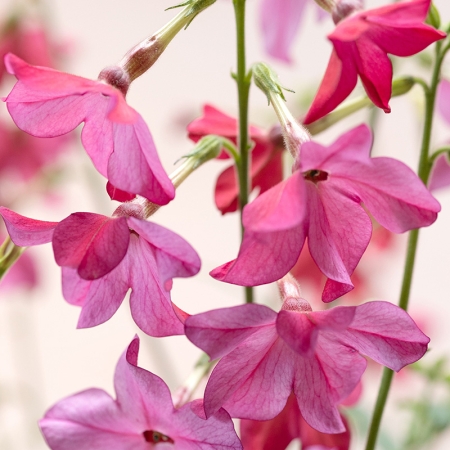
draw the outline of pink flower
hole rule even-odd
[[[16,76],[18,81],[6,100],[9,112],[19,128],[37,137],[53,137],[65,134],[77,127],[81,122],[85,123],[82,133],[83,144],[98,171],[110,180],[112,185],[123,191],[141,195],[158,204],[167,204],[174,196],[174,187],[161,165],[151,136],[147,126],[140,115],[126,103],[124,96],[129,84],[123,72],[112,69],[100,75],[112,84],[101,81],[93,81],[47,68],[30,65],[10,53],[4,58],[8,71]]]
[[[368,363],[361,353],[396,371],[422,357],[426,350],[429,340],[418,328],[405,311],[387,302],[378,301],[356,306],[338,307],[323,311],[312,311],[308,303],[301,298],[297,287],[291,284],[290,294],[286,297],[281,311],[277,313],[263,305],[249,304],[212,311],[188,317],[185,324],[187,337],[213,359],[221,358],[211,375],[205,391],[204,405],[207,418],[221,407],[226,409],[232,417],[255,420],[270,420],[282,411],[291,392],[296,396],[301,415],[310,426],[323,433],[340,433],[346,430],[337,407],[356,387]]]
[[[241,420],[240,425],[240,435],[244,450],[285,450],[294,439],[300,439],[303,450],[315,450],[317,446],[321,446],[320,449],[333,450],[348,450],[350,443],[350,434],[348,425],[344,417],[340,415],[346,429],[344,433],[330,434],[322,433],[310,427],[305,421],[301,415],[295,396],[291,394],[284,408],[280,414],[273,419],[266,421]]]
[[[413,171],[399,161],[387,157],[370,158],[372,139],[370,129],[363,125],[346,133],[328,148],[310,141],[302,145],[292,176],[263,194],[244,208],[243,221],[245,233],[237,259],[215,269],[210,273],[214,278],[227,282],[247,286],[257,285],[275,281],[283,277],[295,264],[307,237],[310,254],[327,279],[322,298],[327,303],[353,289],[350,277],[369,243],[372,227],[371,221],[361,204],[365,207],[382,226],[395,233],[429,225],[436,220],[440,206]]]
[[[358,12],[345,18],[338,23],[334,31],[328,36],[334,47],[326,72],[315,98],[304,120],[304,124],[309,124],[319,119],[333,110],[350,94],[356,85],[359,75],[368,96],[375,105],[386,112],[390,112],[389,102],[392,88],[392,65],[387,54],[404,57],[413,55],[421,51],[434,42],[445,37],[445,33],[423,23],[427,15],[431,0],[411,0],[397,3],[370,10]]]
[[[178,409],[174,408],[169,389],[162,379],[148,371],[137,366],[139,340],[136,336],[117,364],[114,380],[116,400],[103,390],[92,388],[61,400],[47,412],[39,424],[46,441],[52,450],[146,450],[153,448],[164,450],[174,449],[183,450],[238,450],[242,449],[229,415],[222,409],[205,421],[201,416],[201,401],[195,401],[184,405]]]
[[[176,234],[159,225],[139,218],[140,213],[139,209],[133,210],[127,205],[121,216],[109,217],[91,213],[75,213],[58,223],[38,221],[21,216],[1,206],[0,211],[12,240],[18,246],[29,246],[52,242],[56,263],[62,267],[62,285],[64,298],[70,303],[82,307],[78,324],[79,328],[96,326],[110,319],[119,307],[129,288],[133,289],[130,299],[131,314],[137,325],[146,333],[153,336],[161,336],[183,334],[183,326],[178,317],[184,313],[171,303],[170,296],[171,281],[173,277],[187,277],[195,275],[200,270],[200,261],[198,255],[186,241]]]
[[[251,153],[251,165],[250,174],[252,190],[259,188],[260,195],[281,181],[283,176],[282,163],[282,152],[284,148],[281,135],[274,135],[254,126],[250,126],[250,139],[256,143]],[[205,105],[202,117],[191,122],[187,128],[190,138],[195,142],[205,135],[213,134],[225,137],[236,143],[238,130],[238,124],[236,119],[227,115],[210,105]],[[236,211],[238,207],[238,185],[234,164],[223,171],[218,177],[215,189],[215,202],[217,207],[223,214]],[[228,158],[228,154],[224,152],[220,155],[220,159]]]

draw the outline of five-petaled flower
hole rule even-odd
[[[119,307],[129,288],[133,289],[130,298],[131,313],[137,325],[146,333],[153,336],[183,334],[183,326],[178,315],[185,315],[169,300],[172,277],[191,277],[200,270],[200,259],[192,247],[178,235],[161,226],[140,218],[140,208],[119,207],[121,215],[110,217],[92,213],[75,213],[60,222],[46,222],[29,219],[0,206],[0,211],[12,240],[17,246],[30,246],[52,242],[56,263],[62,267],[63,295],[69,303],[83,307],[77,324],[79,328],[96,326],[110,319]]]
[[[162,379],[148,371],[137,366],[139,346],[139,340],[136,336],[117,364],[114,380],[117,399],[115,400],[103,390],[92,388],[61,400],[46,413],[39,423],[47,443],[52,450],[147,450],[151,448],[182,450],[241,450],[242,446],[235,432],[230,416],[222,408],[205,421],[200,399],[186,404],[178,409],[174,408],[169,389]]]
[[[129,84],[126,74],[118,67],[103,71],[98,82],[43,67],[29,65],[11,53],[4,58],[9,72],[17,77],[18,81],[6,99],[8,109],[13,119],[19,128],[37,137],[53,137],[62,135],[74,129],[83,121],[82,142],[96,169],[109,180],[112,185],[122,191],[143,196],[160,205],[166,204],[175,197],[175,189],[162,166],[149,130],[141,116],[126,103],[124,95]]]
[[[386,112],[390,112],[389,102],[392,90],[392,65],[387,53],[402,57],[411,56],[420,52],[434,42],[444,38],[447,34],[423,23],[427,15],[431,0],[404,1],[374,9],[362,11],[351,15],[340,21],[333,32],[328,36],[334,47],[327,69],[315,98],[304,120],[304,124],[309,124],[319,119],[333,110],[350,94],[356,85],[358,74],[368,96],[375,105]]]
[[[389,302],[375,301],[358,306],[338,307],[323,311],[312,311],[308,302],[300,297],[299,289],[292,277],[279,282],[283,298],[282,310],[278,313],[263,305],[251,304],[216,310],[187,317],[185,324],[187,337],[213,359],[221,358],[209,379],[205,392],[204,402],[206,417],[212,415],[221,407],[225,408],[232,417],[255,420],[270,420],[282,411],[292,391],[296,397],[301,414],[310,426],[324,433],[338,433],[346,431],[336,405],[348,397],[357,385],[367,365],[363,354],[396,371],[422,357],[426,350],[429,338],[422,333],[407,313]]]
[[[372,140],[371,132],[367,126],[361,125],[343,135],[328,148],[313,142],[306,142],[301,147],[291,177],[261,195],[244,208],[243,221],[245,233],[237,259],[214,269],[210,274],[215,278],[228,283],[250,286],[273,282],[283,277],[295,265],[307,237],[310,255],[327,278],[322,299],[328,302],[354,289],[350,278],[370,240],[372,223],[361,203],[384,228],[396,233],[429,225],[436,220],[440,206],[413,171],[398,160],[386,157],[370,158]]]

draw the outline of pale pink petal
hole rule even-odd
[[[129,258],[129,270],[128,268],[129,285],[132,289],[130,300],[131,313],[134,320],[139,327],[147,334],[157,337],[184,334],[184,328],[182,322],[174,311],[170,298],[170,293],[165,289],[164,281],[158,267],[151,247],[143,238],[132,235],[130,241],[129,251],[127,255]]]
[[[37,260],[31,255],[29,250],[22,254],[19,258],[0,280],[0,292],[9,290],[10,289],[25,289],[30,290],[38,286],[40,280],[37,271]]]
[[[61,266],[76,268],[80,277],[89,280],[101,278],[115,268],[125,256],[127,251],[130,237],[127,221],[124,217],[112,218],[92,213],[74,213],[59,223],[53,235],[53,247],[56,263]]]
[[[260,6],[260,15],[261,25],[265,50],[269,55],[289,63],[291,59],[289,55],[291,46],[293,42],[301,21],[307,0],[263,0]]]
[[[148,450],[148,445],[143,438],[140,430],[123,413],[115,401],[105,392],[99,389],[90,389],[62,400],[49,410],[39,423],[40,427],[49,446],[52,450],[103,450],[107,448],[113,450]]]
[[[292,389],[293,369],[292,360],[294,353],[290,351],[276,333],[275,326],[262,328],[232,352],[220,360],[210,377],[205,392],[205,411],[207,416],[211,415],[222,406],[229,412],[232,417],[247,418],[258,420],[266,420],[275,417],[283,408]]]
[[[450,82],[446,79],[442,79],[439,84],[437,93],[436,102],[437,107],[442,116],[446,122],[450,124]]]
[[[211,360],[220,358],[232,351],[238,345],[262,327],[266,326],[273,326],[276,319],[276,313],[272,310],[262,305],[252,304],[244,304],[237,307],[217,309],[200,314],[188,317],[185,323],[185,327],[186,337],[210,356]]]
[[[326,433],[337,433],[344,432],[345,428],[337,408],[337,404],[348,396],[356,386],[366,367],[366,360],[353,349],[344,345],[332,338],[326,338],[321,333],[316,345],[316,355],[311,358],[300,358],[296,359],[294,390],[302,416],[308,424],[317,430]]]
[[[339,184],[334,179],[318,183],[317,187],[311,182],[307,183],[310,211],[308,237],[308,245],[312,257],[322,272],[329,278],[338,284],[329,284],[325,289],[322,296],[323,301],[329,302],[353,288],[350,277],[359,261],[370,240],[372,227],[370,219],[360,205],[343,193]]]
[[[435,161],[429,178],[428,187],[430,191],[432,191],[446,187],[450,185],[450,164],[447,154],[441,154]]]
[[[174,277],[189,277],[197,274],[200,269],[201,263],[199,256],[188,242],[175,233],[157,224],[132,217],[127,219],[130,228],[134,230],[153,247],[156,263],[162,282],[166,282]]]
[[[53,234],[58,222],[49,222],[30,219],[20,215],[4,207],[0,207],[0,214],[3,218],[7,229],[12,241],[19,246],[30,246],[44,244],[49,242],[52,240]]]
[[[281,278],[295,265],[305,241],[305,233],[304,226],[302,225],[290,230],[278,231],[266,233],[254,233],[246,230],[239,252],[237,259],[216,268],[209,273],[212,277],[221,281],[246,286],[254,286],[272,282]]]
[[[348,58],[341,60],[334,49],[333,51],[327,69],[316,96],[305,117],[303,123],[307,125],[319,119],[335,109],[344,99],[348,97],[356,85],[357,81],[357,70],[352,60]]]
[[[297,227],[302,223],[306,213],[305,208],[306,200],[305,183],[301,172],[296,171],[289,178],[273,187],[258,197],[252,202],[245,206],[243,214],[243,223],[245,230],[253,232],[269,232],[287,230]]]
[[[390,303],[377,301],[367,303],[356,308],[355,316],[348,330],[339,337],[345,344],[350,345],[360,352],[380,363],[394,370],[398,371],[403,367],[420,359],[426,353],[429,338],[422,333],[408,314],[398,307]]]
[[[319,311],[314,311],[307,313],[310,320],[321,330],[326,330],[343,331],[347,329],[354,319],[356,312],[356,307],[348,306],[339,306],[327,310]]]

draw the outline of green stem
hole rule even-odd
[[[431,81],[430,86],[424,86],[425,100],[425,118],[418,170],[418,174],[422,181],[427,184],[429,173],[429,151],[430,147],[434,108],[437,88],[440,80],[440,70],[445,55],[449,48],[448,44],[441,53],[442,43],[438,42],[436,45],[436,60]],[[366,446],[366,450],[374,450],[383,413],[387,399],[393,375],[393,370],[384,367],[382,379],[370,427]],[[408,306],[412,281],[415,260],[419,235],[419,229],[414,229],[409,234],[407,251],[402,284],[399,300],[399,306],[406,311]]]
[[[250,150],[248,127],[248,109],[249,93],[251,74],[247,72],[246,67],[245,44],[245,0],[233,0],[236,23],[237,45],[237,71],[235,75],[238,91],[239,113],[239,132],[238,145],[240,156],[239,162],[236,166],[238,174],[239,186],[239,202],[241,214],[241,224],[242,222],[242,213],[244,206],[248,203],[249,191],[249,148]],[[246,303],[253,303],[253,289],[246,286],[245,291]],[[242,237],[244,231],[242,226],[241,229]]]

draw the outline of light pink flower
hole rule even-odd
[[[285,450],[294,439],[300,439],[303,450],[313,450],[313,446],[321,446],[320,448],[325,450],[348,450],[350,443],[350,434],[347,422],[341,414],[341,417],[346,429],[344,433],[330,434],[322,433],[314,429],[307,424],[301,415],[295,396],[291,394],[284,408],[278,416],[268,421],[240,420],[240,431],[241,441],[245,450]]]
[[[309,124],[319,119],[333,110],[350,94],[356,85],[359,75],[368,96],[375,105],[386,112],[390,112],[389,102],[392,90],[392,65],[387,54],[403,57],[411,56],[421,51],[434,42],[445,37],[444,33],[424,23],[432,0],[413,0],[401,2],[352,14],[338,23],[335,29],[328,37],[334,47],[326,72],[315,98],[304,120],[304,124]]]
[[[82,137],[83,144],[98,171],[110,180],[112,185],[125,192],[141,195],[158,204],[167,204],[174,196],[174,187],[161,165],[149,129],[140,115],[126,103],[124,96],[129,84],[125,74],[118,69],[106,71],[103,76],[115,86],[102,81],[94,81],[43,67],[29,65],[16,56],[9,54],[4,58],[8,71],[16,76],[18,81],[6,99],[9,112],[19,128],[37,137],[53,137],[65,134],[84,122]]]
[[[103,390],[92,388],[61,400],[46,413],[39,423],[47,444],[53,450],[147,450],[154,448],[165,450],[241,450],[242,446],[234,430],[233,424],[228,414],[222,408],[207,420],[201,417],[201,401],[195,401],[184,405],[178,409],[174,408],[169,389],[162,379],[148,371],[137,366],[138,361],[139,339],[136,337],[119,360],[114,377],[116,400]]]
[[[212,311],[188,317],[185,324],[187,337],[213,359],[221,358],[211,375],[206,388],[204,402],[206,417],[223,407],[234,417],[255,420],[270,420],[282,411],[291,392],[296,396],[301,415],[310,426],[323,433],[338,433],[346,431],[337,407],[355,389],[367,365],[363,354],[396,371],[422,357],[426,350],[429,340],[418,328],[405,311],[387,302],[376,301],[359,306],[338,307],[324,311],[312,311],[308,303],[296,294],[286,298],[281,311],[277,313],[262,305],[250,304]]]
[[[413,171],[399,161],[387,157],[370,158],[372,139],[370,129],[362,125],[345,134],[328,148],[313,142],[306,142],[300,149],[295,171],[291,177],[264,193],[244,208],[243,221],[245,233],[237,259],[214,269],[210,275],[221,281],[247,286],[258,285],[275,281],[283,277],[295,264],[306,239],[313,259],[327,279],[322,298],[328,302],[352,290],[353,285],[350,278],[369,242],[372,228],[371,221],[361,204],[365,207],[382,226],[395,233],[429,225],[436,220],[440,206]]]
[[[281,181],[283,176],[282,163],[282,152],[284,148],[281,134],[269,133],[255,126],[250,126],[250,139],[256,144],[251,152],[251,165],[250,170],[251,190],[258,188],[260,195]],[[205,105],[202,117],[191,122],[187,128],[190,138],[196,142],[202,137],[209,134],[213,134],[225,137],[236,143],[238,131],[238,123],[236,119],[224,113],[210,105]],[[239,189],[234,164],[223,171],[218,177],[215,188],[215,202],[218,209],[224,214],[236,211],[238,207],[238,195]],[[224,152],[220,155],[220,159],[228,158],[228,154]]]
[[[91,213],[75,213],[58,223],[38,221],[21,216],[0,206],[0,213],[3,217],[12,240],[18,246],[29,246],[52,242],[56,263],[62,267],[64,297],[69,303],[82,307],[78,324],[79,328],[96,326],[110,319],[119,307],[129,288],[132,289],[130,300],[131,313],[137,325],[146,333],[153,336],[163,336],[183,333],[183,327],[178,315],[184,313],[171,303],[170,296],[171,281],[173,277],[187,277],[195,275],[200,270],[200,261],[198,255],[186,241],[176,234],[159,225],[139,218],[140,211],[128,208],[120,217],[108,217]]]

